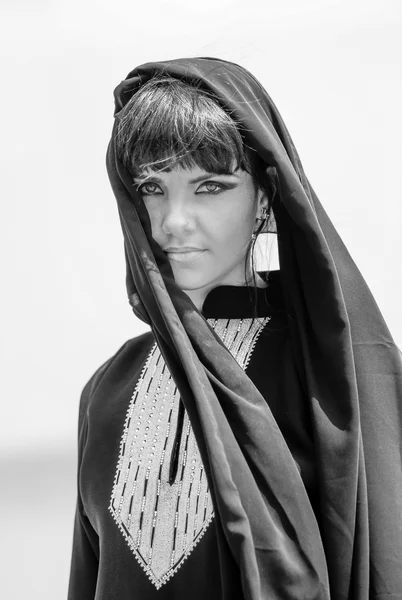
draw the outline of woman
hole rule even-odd
[[[117,200],[125,242],[128,297],[135,314],[150,325],[152,331],[129,341],[95,373],[83,390],[80,407],[78,497],[68,598],[125,599],[351,599],[356,600],[402,598],[402,475],[400,449],[401,358],[366,285],[309,184],[289,134],[269,96],[251,74],[237,65],[209,57],[146,64],[134,69],[115,90],[116,118],[107,158],[109,176]],[[281,271],[256,272],[252,258],[255,238],[276,226]]]

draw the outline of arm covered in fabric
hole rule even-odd
[[[82,500],[80,476],[83,456],[86,444],[88,424],[87,411],[90,399],[94,391],[110,363],[110,359],[98,369],[85,386],[81,395],[79,408],[78,431],[77,497],[72,549],[68,595],[68,600],[92,600],[95,596],[98,572],[99,554],[99,539],[85,512]]]

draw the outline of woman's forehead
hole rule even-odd
[[[178,173],[184,176],[193,177],[207,173],[218,175],[232,175],[230,174],[245,172],[238,164],[238,163],[234,157],[228,169],[226,166],[222,165],[222,169],[207,170],[196,164],[183,164],[180,162],[174,163],[170,163],[168,167],[159,169],[145,166],[144,168],[139,168],[138,173],[135,178],[138,179],[147,179],[151,177],[158,176],[164,177],[169,175],[169,173]]]

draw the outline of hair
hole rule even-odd
[[[142,85],[125,106],[116,134],[116,149],[117,157],[133,178],[138,177],[148,170],[168,172],[177,167],[188,169],[196,167],[211,173],[222,174],[232,173],[237,169],[242,169],[249,173],[252,177],[255,188],[263,190],[268,198],[268,222],[272,221],[272,203],[275,192],[275,186],[272,179],[266,175],[266,165],[255,150],[245,144],[242,125],[233,118],[227,109],[222,108],[217,99],[210,91],[205,89],[197,82],[188,83],[182,80],[168,76],[162,73],[154,76]],[[251,241],[245,259],[245,279],[247,283],[247,265],[251,262],[253,282],[255,288],[254,246],[259,233],[266,230],[267,222],[261,222]]]

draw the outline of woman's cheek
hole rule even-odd
[[[236,207],[237,209],[232,210],[226,221],[226,233],[229,238],[232,238],[235,243],[243,245],[245,240],[248,242],[252,235],[253,223],[251,212],[244,210],[244,205],[240,207]]]
[[[214,247],[221,258],[225,257],[225,261],[241,260],[246,253],[251,236],[246,218],[246,215],[241,215],[242,218],[228,218],[218,223],[215,220],[216,226],[214,238],[215,242]]]

